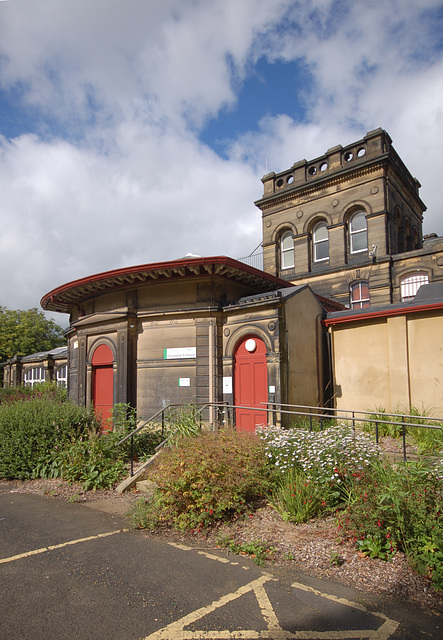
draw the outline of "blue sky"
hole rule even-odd
[[[423,231],[443,234],[440,180],[443,139],[443,3],[433,0],[165,0],[8,0],[0,2],[0,269],[9,276],[0,284],[0,305],[15,308],[38,307],[41,296],[58,285],[92,273],[128,265],[178,258],[189,252],[202,255],[227,254],[237,258],[248,254],[261,242],[261,213],[252,203],[262,195],[261,178],[266,171],[282,171],[300,159],[317,157],[333,146],[349,144],[380,125],[390,133],[397,151],[422,185],[421,196],[427,206]]]

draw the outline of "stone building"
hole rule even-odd
[[[443,239],[433,235],[423,238],[422,228],[425,206],[419,196],[420,184],[409,172],[394,149],[389,135],[379,128],[352,145],[334,147],[324,155],[309,162],[303,159],[284,172],[263,176],[264,195],[255,203],[263,214],[263,271],[225,256],[196,257],[113,270],[64,284],[45,295],[41,302],[43,309],[68,313],[68,385],[70,397],[79,404],[92,403],[105,419],[114,403],[132,403],[141,418],[148,418],[168,403],[220,402],[247,407],[235,410],[236,427],[247,430],[270,419],[266,407],[283,403],[361,409],[380,407],[394,411],[399,404],[443,408],[443,290]],[[19,368],[25,365],[23,358],[14,371],[11,361],[10,384],[17,382]],[[26,366],[33,366],[29,355]]]
[[[59,385],[65,387],[67,386],[68,373],[67,368],[67,347],[63,346],[45,352],[41,352],[25,356],[21,356],[17,355],[5,362],[4,369],[4,386],[17,386],[23,384],[29,386],[46,382],[55,382]]]
[[[201,258],[197,257],[125,268],[94,275],[60,286],[44,296],[41,302],[43,309],[69,313],[70,325],[67,331],[69,360],[69,395],[78,404],[93,404],[106,420],[113,404],[123,402],[136,406],[140,417],[148,418],[169,403],[210,403],[221,402],[249,407],[236,412],[235,420],[238,428],[248,430],[267,422],[266,404],[284,402],[322,404],[328,391],[328,367],[324,360],[324,333],[320,322],[329,310],[339,310],[341,306],[316,295],[306,286],[289,286],[285,280],[227,257],[218,256]]]
[[[264,270],[294,284],[309,284],[313,291],[353,308],[393,304],[411,300],[421,285],[443,279],[443,238],[431,237],[423,239],[422,230],[423,214],[426,208],[419,196],[420,183],[410,173],[394,149],[389,135],[381,128],[368,133],[363,139],[345,147],[336,146],[320,157],[310,161],[302,160],[280,174],[271,173],[263,177],[264,194],[255,204],[262,210]]]

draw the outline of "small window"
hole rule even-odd
[[[351,217],[349,226],[350,244],[350,250],[351,254],[359,253],[367,250],[368,246],[367,225],[366,216],[363,211],[359,211]]]
[[[67,386],[67,365],[64,365],[57,369],[56,374],[56,380],[57,386],[64,388],[68,387]]]
[[[413,300],[420,287],[429,283],[428,275],[424,272],[415,272],[411,274],[408,274],[401,279],[401,301],[405,302]]]
[[[360,281],[351,285],[350,290],[350,304],[352,309],[370,307],[369,286],[368,282],[364,281]]]
[[[44,383],[45,381],[45,371],[44,367],[34,367],[24,372],[24,385],[32,387],[37,384]]]
[[[287,232],[282,236],[281,241],[281,269],[285,269],[289,268],[294,267],[294,243],[293,236],[291,232]]]
[[[329,244],[328,231],[327,226],[325,222],[320,222],[314,227],[313,236],[314,261],[317,262],[325,261],[329,259]]]

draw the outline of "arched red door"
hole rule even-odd
[[[265,409],[265,405],[261,404],[268,401],[268,384],[266,350],[265,343],[259,338],[249,334],[238,344],[234,356],[234,404],[252,408],[239,409],[235,410],[236,422],[236,428],[241,431],[254,431],[255,427],[267,423],[267,412],[262,410],[258,411],[253,408]]]
[[[103,429],[109,428],[107,421],[110,418],[113,405],[113,355],[111,349],[106,345],[102,344],[95,349],[92,360],[92,397],[95,413],[100,420]]]

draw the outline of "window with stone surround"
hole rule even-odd
[[[401,290],[401,301],[405,302],[413,300],[420,287],[429,283],[429,279],[427,273],[419,271],[407,274],[401,278],[400,286]]]
[[[353,283],[350,287],[350,305],[352,309],[365,308],[370,306],[369,285],[367,281],[360,281]]]
[[[368,242],[367,223],[366,216],[364,211],[356,211],[351,217],[349,223],[349,235],[350,253],[354,254],[363,252],[368,250]]]
[[[322,221],[315,225],[313,232],[313,256],[314,262],[318,262],[327,261],[329,258],[329,237],[328,230],[326,222]]]
[[[281,270],[295,267],[294,266],[294,241],[292,232],[285,232],[282,236],[280,242]]]

